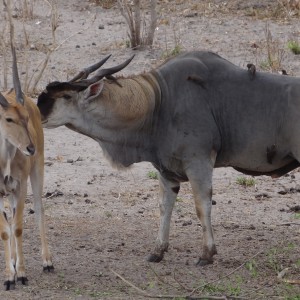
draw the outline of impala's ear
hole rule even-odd
[[[5,109],[9,107],[9,104],[5,97],[0,93],[0,105]]]
[[[103,89],[104,85],[104,84],[103,80],[101,80],[97,82],[93,84],[92,84],[86,89],[84,93],[85,93],[85,100],[87,101],[91,101],[100,95]]]

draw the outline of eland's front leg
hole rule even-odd
[[[213,162],[209,160],[205,160],[201,163],[194,163],[187,171],[187,175],[189,179],[193,192],[195,204],[196,211],[197,215],[200,220],[202,226],[203,234],[203,249],[202,254],[197,264],[201,266],[209,264],[213,262],[213,257],[217,252],[214,240],[213,231],[211,223],[212,194],[212,182]]]
[[[160,189],[160,224],[159,231],[156,243],[156,246],[153,253],[148,257],[148,261],[153,262],[159,262],[163,259],[164,253],[168,250],[169,242],[170,221],[171,221],[172,212],[176,198],[180,188],[180,184],[178,182],[170,181],[162,176],[159,177]]]

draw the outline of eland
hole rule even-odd
[[[300,90],[300,79],[298,78],[242,69],[216,54],[208,51],[194,51],[181,54],[168,60],[157,68],[149,72],[134,76],[116,78],[112,75],[124,68],[132,58],[115,67],[104,69],[97,69],[109,58],[107,57],[95,65],[85,69],[68,82],[51,82],[38,97],[38,107],[41,113],[44,128],[53,128],[64,125],[97,141],[105,154],[114,165],[124,167],[143,161],[151,162],[159,172],[160,192],[160,225],[156,245],[153,252],[149,256],[149,261],[160,262],[168,248],[171,215],[181,182],[189,181],[192,187],[197,215],[202,225],[203,237],[203,246],[198,265],[205,265],[213,262],[213,256],[217,253],[211,221],[212,193],[212,176],[214,167],[231,167],[246,174],[279,177],[299,166],[300,158]],[[88,77],[95,70],[95,75]]]

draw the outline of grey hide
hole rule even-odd
[[[108,96],[101,92],[88,103],[88,90],[79,91],[66,83],[53,83],[47,86],[47,90],[39,96],[38,105],[45,121],[45,127],[54,127],[63,125],[97,140],[108,157],[117,165],[128,166],[139,161],[150,161],[160,173],[160,193],[161,197],[160,208],[161,215],[159,232],[155,249],[149,257],[150,261],[159,262],[168,248],[170,222],[172,211],[181,181],[190,181],[194,195],[196,211],[202,225],[203,235],[203,248],[199,264],[204,265],[212,262],[216,250],[211,222],[212,180],[213,168],[230,166],[246,174],[259,175],[263,174],[278,177],[299,166],[300,154],[300,78],[258,72],[250,72],[234,65],[216,54],[209,52],[196,51],[182,54],[169,60],[158,68],[146,74],[126,79],[117,79],[120,83],[142,77],[152,85],[152,94],[156,94],[153,108],[138,126],[132,126],[126,121],[114,117],[113,110],[104,106]],[[126,111],[131,98],[135,98],[134,87],[132,96],[125,98],[120,92],[120,100]],[[101,81],[105,89],[122,89],[116,82]],[[59,94],[62,90],[69,94],[73,101],[63,99]],[[73,109],[71,117],[62,114],[66,106]]]

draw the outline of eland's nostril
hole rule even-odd
[[[26,148],[28,152],[30,155],[34,155],[35,151],[35,149],[34,145],[28,145],[30,146],[26,146],[28,147]]]

